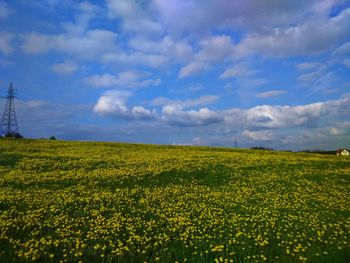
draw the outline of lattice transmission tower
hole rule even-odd
[[[1,121],[0,127],[0,131],[3,135],[8,136],[14,137],[18,135],[20,135],[18,129],[17,119],[16,114],[14,101],[16,92],[13,86],[13,83],[10,83],[10,85],[8,89],[7,96],[1,97],[2,98],[6,99],[4,110]]]

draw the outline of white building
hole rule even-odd
[[[343,156],[349,156],[350,155],[349,150],[345,149],[339,149],[336,151],[336,155]]]

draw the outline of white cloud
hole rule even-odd
[[[279,96],[288,92],[285,90],[268,90],[270,91],[261,92],[256,94],[256,97],[259,98],[269,98]]]
[[[141,87],[152,86],[159,86],[162,82],[160,78],[156,78],[158,79],[147,79],[138,84],[137,86]]]
[[[301,125],[315,125],[315,123],[320,117],[323,110],[323,103],[314,103],[306,105],[293,107],[289,106],[267,106],[269,105],[258,106],[250,109],[246,111],[247,116],[247,120],[250,125],[254,127],[273,128],[291,127]]]
[[[246,130],[242,132],[242,135],[247,138],[251,139],[255,141],[270,141],[274,139],[275,139],[275,135],[271,130],[253,131]]]
[[[194,74],[202,71],[210,67],[211,63],[220,62],[222,63],[224,61],[231,58],[234,50],[234,46],[231,37],[226,35],[219,36],[215,36],[207,37],[199,41],[199,45],[201,49],[194,55],[193,61],[181,68],[179,74],[179,78],[183,78]]]
[[[115,43],[116,37],[117,35],[111,31],[95,29],[96,30],[89,30],[79,35],[71,34],[67,33],[58,35],[46,35],[34,32],[23,36],[24,43],[23,43],[22,48],[26,53],[38,54],[50,51],[59,51],[74,55],[86,59],[91,59],[105,53],[117,50]]]
[[[200,61],[220,61],[224,60],[228,57],[232,56],[232,55],[234,48],[233,41],[230,36],[226,35],[221,35],[219,36],[215,36],[207,37],[201,40],[200,39],[199,45],[201,49],[196,55],[196,59]]]
[[[132,114],[135,118],[140,119],[151,119],[155,117],[155,112],[153,111],[152,113],[150,110],[143,108],[145,107],[139,106],[134,106],[131,111]]]
[[[156,114],[155,111],[151,111],[141,106],[135,106],[130,110],[126,104],[128,99],[133,93],[126,91],[122,91],[112,90],[114,91],[109,91],[99,98],[94,108],[94,112],[100,115],[104,115],[116,117],[126,119],[134,119],[143,120],[156,118]]]
[[[176,125],[183,126],[200,126],[209,125],[215,123],[221,122],[223,118],[219,113],[212,111],[207,108],[201,108],[197,111],[195,110],[191,110],[185,111],[180,107],[175,106],[171,105],[163,106],[162,113],[162,119],[166,122]]]
[[[312,71],[312,72],[301,74],[298,78],[299,81],[306,85],[315,81],[321,77],[323,75],[323,71]]]
[[[331,92],[333,88],[336,84],[338,80],[338,77],[336,73],[332,71],[329,71],[328,67],[321,67],[311,71],[307,72],[303,74],[299,75],[298,80],[301,85],[308,88],[310,90],[314,92]]]
[[[330,135],[341,135],[341,131],[336,127],[331,127],[327,129],[329,130],[328,131]]]
[[[100,87],[112,87],[112,86],[124,88],[133,88],[151,86],[157,86],[161,84],[161,79],[157,78],[158,79],[146,79],[150,75],[146,72],[132,71],[125,71],[118,74],[119,75],[114,75],[107,73],[100,75],[95,75],[85,78],[85,83],[91,86]]]
[[[334,6],[338,4],[342,4],[343,0],[324,0],[322,1],[318,1],[314,3],[313,4],[311,8],[316,14],[325,15],[323,16],[328,16],[329,14],[329,13]]]
[[[305,148],[327,141],[327,145],[339,145],[339,141],[343,138],[350,138],[350,124],[347,120],[350,113],[349,103],[350,95],[345,95],[340,99],[296,106],[276,106],[264,105],[246,109],[233,108],[221,111],[215,111],[206,107],[192,108],[196,106],[201,106],[200,99],[196,99],[191,102],[177,103],[169,99],[160,99],[155,104],[164,106],[158,115],[156,111],[137,105],[128,108],[127,101],[132,93],[128,92],[110,91],[101,96],[94,108],[95,113],[130,120],[152,120],[152,129],[166,129],[170,128],[177,133],[183,132],[184,127],[191,127],[191,131],[199,136],[203,142],[213,145],[221,144],[228,145],[233,145],[232,136],[239,137],[239,145],[256,146],[256,143],[269,143],[268,147],[287,147],[294,144],[294,149],[301,146]],[[188,110],[184,107],[191,108]]]
[[[194,74],[202,71],[208,68],[209,66],[209,64],[205,62],[200,62],[194,61],[196,62],[192,62],[185,66],[181,68],[179,74],[179,78],[183,78]]]
[[[296,67],[301,73],[298,77],[298,81],[303,85],[310,87],[310,88],[314,86],[320,86],[324,85],[324,80],[326,76],[330,76],[331,72],[328,71],[329,67],[325,64],[317,62],[307,62],[296,65]]]
[[[0,50],[3,54],[7,55],[11,53],[14,49],[12,46],[13,33],[12,35],[11,33],[4,31],[0,31]]]
[[[40,54],[52,51],[57,51],[66,53],[84,59],[96,59],[106,53],[115,52],[118,50],[116,43],[117,35],[116,33],[108,30],[100,29],[89,29],[91,20],[97,17],[102,12],[102,8],[85,1],[78,3],[70,3],[70,6],[74,6],[74,22],[66,22],[61,24],[64,33],[58,34],[44,34],[33,31],[29,33],[22,34],[22,48],[26,53],[35,54]],[[56,6],[55,2],[52,6]]]
[[[147,54],[140,52],[124,52],[126,53],[120,52],[121,53],[115,52],[108,52],[110,53],[103,54],[101,58],[101,60],[105,63],[116,63],[134,65],[144,65],[153,68],[157,68],[161,67],[165,65],[169,62],[169,58],[161,54]]]
[[[55,72],[61,74],[69,74],[73,73],[78,70],[78,66],[73,62],[69,61],[64,61],[66,62],[53,64],[52,69]]]
[[[172,60],[171,62],[179,62],[188,61],[192,56],[192,47],[187,41],[183,39],[179,41],[175,41],[171,36],[165,36],[158,41],[144,38],[139,38],[141,37],[131,39],[129,43],[132,48],[143,53],[148,54],[161,55],[168,59],[167,64]]]
[[[183,110],[186,108],[191,108],[213,103],[218,98],[209,96],[193,100],[182,101],[172,100],[165,98],[161,98],[155,99],[151,104],[155,106],[163,105],[162,115],[162,119],[175,125],[186,126],[197,126],[215,123],[220,124],[224,130],[231,131],[235,131],[243,129],[250,130],[294,128],[297,127],[319,127],[326,126],[333,122],[338,122],[345,119],[350,113],[350,108],[348,107],[350,100],[350,95],[346,95],[341,99],[296,106],[276,106],[264,105],[258,106],[248,109],[233,108],[221,111],[212,111],[205,107],[198,110]],[[271,92],[271,94],[282,92],[279,89],[278,92]]]
[[[157,98],[152,101],[152,105],[157,106],[161,105],[172,106],[183,108],[187,108],[212,104],[213,103],[217,101],[220,97],[221,96],[216,95],[205,95],[207,96],[202,96],[196,99],[184,100],[172,100],[167,98],[161,97]]]
[[[350,55],[350,41],[348,42],[347,42],[336,48],[332,53],[332,55],[338,56],[349,55]]]
[[[220,113],[212,111],[205,107],[198,110],[183,110],[186,108],[213,103],[218,98],[215,96],[204,96],[197,99],[184,101],[177,101],[164,98],[159,98],[151,103],[156,106],[163,105],[161,113],[161,117],[159,120],[173,125],[184,126],[203,126],[221,122],[224,120]],[[103,115],[107,115],[127,119],[158,119],[158,116],[155,110],[151,110],[147,109],[142,106],[134,106],[131,110],[126,106],[127,100],[131,95],[131,92],[117,91],[108,91],[102,96],[98,100],[94,108],[94,112]]]
[[[252,75],[256,72],[247,68],[246,66],[242,65],[235,65],[234,67],[226,70],[221,74],[219,78],[222,79],[232,78],[247,77]]]
[[[128,117],[129,113],[128,109],[126,105],[126,102],[128,98],[131,94],[130,92],[122,91],[110,91],[105,93],[105,95],[101,96],[94,107],[94,112],[103,115],[115,115],[121,117]]]
[[[275,28],[263,33],[256,33],[250,34],[239,43],[235,51],[236,57],[241,57],[249,54],[256,53],[271,57],[277,57],[318,54],[330,50],[350,36],[350,32],[348,29],[350,26],[350,8],[342,11],[338,16],[329,18],[327,19],[318,17],[307,20],[303,23],[285,29],[281,28]],[[322,27],[318,26],[322,23]]]
[[[165,0],[154,0],[153,2],[155,7],[159,13],[161,21],[166,25],[167,29],[171,34],[180,35],[185,32],[188,32],[196,35],[208,32],[208,30],[216,21],[211,8],[208,8],[207,1],[182,1],[184,0],[170,2]],[[209,9],[212,12],[208,12]]]
[[[214,28],[226,29],[239,28],[260,31],[267,27],[274,27],[278,25],[286,26],[296,22],[310,14],[310,9],[315,2],[319,4],[319,1],[278,1],[260,0],[238,1],[220,0],[216,1],[182,0],[170,2],[166,0],[153,0],[154,6],[160,14],[160,18],[167,28],[173,34],[180,35],[184,33],[188,33],[195,36],[208,34]]]
[[[77,7],[78,13],[76,16],[79,23],[85,24],[87,25],[92,18],[96,17],[99,13],[100,12],[102,12],[102,8],[89,2],[85,1],[77,4]]]
[[[107,2],[108,14],[109,18],[113,19],[116,18],[122,18],[123,29],[126,31],[136,32],[139,34],[143,34],[147,35],[152,34],[160,35],[163,31],[163,28],[161,24],[151,19],[151,15],[146,12],[146,2],[142,2],[143,6],[141,7],[139,1],[133,0],[108,0]]]
[[[350,108],[348,107],[350,100],[350,95],[345,95],[344,97],[337,100],[332,100],[328,101],[296,106],[273,106],[267,105],[257,106],[246,110],[233,108],[221,112],[224,116],[224,122],[223,129],[229,131],[238,131],[241,129],[251,130],[278,129],[302,127],[310,128],[323,127],[346,120],[348,114],[350,114]]]
[[[35,33],[37,32],[32,32],[32,33],[24,35],[23,38],[24,42],[22,46],[22,48],[25,52],[35,54],[43,53],[48,52],[51,48],[51,37],[43,34]]]
[[[90,22],[99,15],[102,14],[102,8],[98,6],[85,1],[84,2],[76,3],[74,6],[75,12],[74,16],[75,20],[75,23],[66,22],[62,24],[63,27],[67,32],[68,33],[72,35],[78,35],[83,33],[88,30]]]
[[[110,73],[106,73],[102,75],[95,75],[85,78],[84,80],[87,85],[99,87],[109,87],[118,84],[118,80],[117,76],[109,74]]]
[[[222,122],[223,117],[220,113],[209,110],[207,107],[200,108],[199,110],[183,110],[189,108],[211,104],[215,102],[220,98],[216,95],[208,95],[206,96],[202,96],[196,99],[186,100],[171,100],[167,98],[161,97],[153,100],[151,105],[157,106],[162,105],[161,119],[167,123],[180,126],[203,126],[212,124]]]
[[[324,69],[325,67],[325,65],[319,62],[303,62],[305,63],[300,63],[296,65],[296,68],[301,71],[305,71],[317,69]]]

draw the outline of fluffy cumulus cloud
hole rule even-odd
[[[239,131],[243,131],[246,137],[254,137],[255,131],[264,130],[272,130],[284,128],[303,127],[311,128],[320,127],[327,127],[330,125],[340,123],[345,120],[350,112],[348,105],[350,101],[350,95],[346,95],[341,99],[296,106],[268,106],[270,105],[258,106],[243,110],[244,109],[235,108],[219,111],[215,111],[211,110],[207,107],[202,107],[197,110],[194,108],[213,103],[218,98],[214,96],[207,96],[196,99],[184,101],[176,100],[171,100],[164,98],[158,98],[151,103],[155,106],[162,106],[159,121],[164,121],[173,125],[186,126],[206,126],[214,123],[219,124],[226,130]],[[130,115],[130,111],[125,104],[131,93],[127,92],[114,91],[108,92],[100,98],[94,108],[95,112],[125,117]],[[151,111],[139,106],[134,106],[133,111],[139,111],[145,114],[145,116],[155,116],[155,110]],[[266,135],[271,133],[260,133]],[[265,140],[269,136],[264,136]]]
[[[197,99],[183,101],[179,100],[170,100],[166,98],[158,98],[152,101],[152,106],[162,106],[161,112],[157,113],[155,109],[151,110],[139,105],[131,107],[127,107],[127,102],[132,93],[129,91],[112,90],[107,92],[102,96],[98,100],[94,107],[94,112],[101,115],[106,115],[123,119],[132,119],[136,120],[141,119],[151,119],[174,125],[185,126],[204,126],[213,123],[217,123],[223,121],[223,117],[217,112],[212,111],[205,107],[196,110],[190,109],[195,107],[210,104],[217,100],[218,96],[204,96]]]
[[[128,117],[129,113],[129,110],[126,105],[126,101],[131,94],[130,92],[123,91],[125,92],[117,91],[109,91],[99,98],[95,106],[94,107],[94,112],[103,115],[108,115],[106,114],[123,117]]]
[[[350,96],[346,95],[340,99],[296,106],[258,106],[243,110],[238,108],[216,111],[202,105],[213,103],[211,99],[194,99],[190,101],[173,101],[161,98],[153,102],[153,106],[162,106],[158,112],[154,109],[150,110],[142,106],[126,106],[130,93],[110,92],[100,98],[94,109],[96,113],[107,115],[127,120],[141,120],[152,121],[159,130],[169,126],[178,131],[189,128],[197,134],[201,134],[201,144],[208,145],[234,145],[234,140],[239,139],[239,144],[254,146],[258,145],[273,146],[285,148],[293,144],[293,147],[315,147],[323,140],[345,141],[349,139],[350,127],[347,117],[350,113],[348,105],[350,101]],[[196,144],[189,141],[181,144]],[[288,133],[292,128],[293,134]]]
[[[128,99],[133,93],[126,91],[119,91],[113,90],[107,92],[102,96],[98,100],[94,108],[94,112],[100,115],[107,115],[119,118],[126,119],[138,119],[136,120],[152,119],[156,117],[155,113],[147,109],[142,106],[135,106],[130,109],[126,104]]]
[[[350,103],[350,95],[346,95],[341,99],[296,106],[271,106],[267,105],[254,107],[246,110],[233,109],[227,111],[225,120],[227,125],[230,126],[236,125],[238,121],[237,115],[238,116],[242,124],[250,129],[271,129],[297,127],[319,127],[326,126],[333,122],[341,122],[345,120],[350,111],[347,105]]]

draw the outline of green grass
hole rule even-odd
[[[330,155],[206,147],[195,147],[61,141],[0,139],[0,262],[145,262],[173,262],[177,261],[202,262],[224,261],[243,262],[350,262],[350,158]]]

